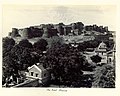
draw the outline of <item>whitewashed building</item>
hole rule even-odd
[[[102,64],[106,64],[107,62],[107,47],[105,43],[103,42],[102,41],[96,49],[95,48],[95,53],[102,58],[100,63]]]
[[[35,66],[35,64],[30,67],[28,67],[28,72],[26,72],[26,78],[30,80],[37,79],[39,79],[39,82],[42,83],[47,83],[49,81],[50,77],[49,69],[45,69],[41,64],[37,63]]]

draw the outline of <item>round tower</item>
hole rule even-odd
[[[30,28],[24,28],[22,33],[22,37],[25,38],[30,38],[31,34],[30,33]]]
[[[44,30],[43,37],[49,37],[49,29],[46,27],[42,29]]]
[[[18,29],[16,28],[12,28],[11,38],[12,37],[16,37],[18,34]]]

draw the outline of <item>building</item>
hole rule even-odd
[[[103,42],[101,42],[97,48],[90,48],[90,50],[86,50],[84,53],[84,55],[85,55],[87,60],[88,60],[89,63],[93,63],[93,61],[91,59],[92,56],[97,55],[102,58],[100,63],[98,64],[115,64],[115,44],[112,50],[108,51],[107,52],[107,47],[105,43]],[[88,49],[88,48],[87,47],[87,49]]]
[[[113,49],[107,52],[107,63],[110,64],[115,64],[115,51],[116,53],[115,49],[115,45],[114,45]]]
[[[49,69],[45,69],[41,64],[37,63],[35,66],[35,64],[30,67],[28,67],[28,72],[26,72],[26,78],[29,80],[39,79],[39,82],[45,84],[46,85],[50,79],[50,76]]]
[[[93,62],[91,59],[92,56],[96,55],[94,51],[91,52],[87,51],[86,51],[84,55],[85,55],[85,56],[88,61],[88,63],[92,64]]]
[[[105,43],[103,42],[101,42],[97,48],[96,47],[95,51],[99,57],[100,56],[102,58],[100,63],[102,64],[106,64],[107,62],[107,47]]]

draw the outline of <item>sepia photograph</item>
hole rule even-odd
[[[2,88],[32,88],[30,87],[37,88],[104,88],[116,88],[116,27],[116,6],[112,5],[3,5],[2,12],[2,20],[3,18],[2,27]]]

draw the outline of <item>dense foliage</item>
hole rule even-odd
[[[5,83],[6,78],[8,78],[12,75],[13,76],[19,77],[23,75],[18,73],[21,71],[26,71],[28,67],[33,65],[34,64],[39,62],[41,65],[42,63],[45,68],[51,69],[50,74],[51,72],[51,84],[61,85],[75,87],[88,87],[88,84],[90,88],[91,86],[92,81],[88,80],[92,78],[92,75],[86,74],[88,75],[84,75],[83,71],[94,71],[94,68],[96,68],[95,70],[93,83],[93,87],[101,87],[106,88],[111,87],[115,87],[115,70],[113,66],[109,65],[98,66],[94,65],[88,63],[84,55],[83,56],[84,51],[87,51],[87,49],[97,48],[101,41],[98,40],[86,41],[78,44],[78,47],[71,46],[71,44],[64,44],[64,42],[63,38],[56,36],[51,36],[53,37],[41,39],[34,43],[33,45],[26,39],[21,40],[18,44],[15,44],[15,43],[14,39],[6,37],[7,38],[3,38],[3,82]],[[97,55],[91,57],[92,61],[95,63],[101,62],[101,60],[102,58]],[[108,48],[111,48],[112,44],[115,42],[109,41],[104,42],[106,43]],[[46,52],[48,53],[43,53]]]
[[[46,49],[47,44],[48,45],[47,41],[45,39],[41,39],[39,40],[36,42],[35,42],[33,46],[35,46],[33,47],[39,49],[37,50],[45,51]]]
[[[2,39],[2,43],[3,53],[3,59],[2,70],[3,68],[2,73],[3,71],[2,78],[3,78],[2,81],[4,82],[6,78],[6,76],[10,76],[10,72],[11,73],[13,69],[14,68],[10,67],[13,62],[10,58],[9,60],[10,56],[10,54],[11,50],[15,44],[15,43],[14,39],[6,37]]]
[[[13,39],[6,37],[7,38],[3,38],[3,79],[4,77],[3,81],[5,82],[5,78],[9,78],[9,77],[14,75],[18,76],[19,75],[18,71],[26,70],[26,69],[34,63],[34,58],[32,57],[30,48],[32,48],[32,44],[27,41],[29,40],[23,40],[18,43],[20,44],[15,44],[15,41]]]
[[[57,47],[55,46],[49,49],[46,55],[47,56],[42,57],[40,60],[40,61],[43,65],[43,66],[47,68],[48,67],[50,67],[52,75],[52,79],[54,82],[55,83],[59,85],[59,84],[63,84],[67,86],[77,86],[75,87],[79,86],[80,88],[80,81],[83,79],[81,79],[83,74],[82,70],[85,69],[87,62],[85,58],[80,51],[76,48],[76,49],[68,45],[64,44],[65,45],[59,45],[59,48],[57,45]]]
[[[100,66],[96,68],[94,75],[94,81],[92,85],[93,87],[106,88],[114,88],[115,86],[115,67],[114,67],[111,65],[107,64],[107,65]]]
[[[31,43],[26,39],[24,39],[19,42],[19,46],[27,48],[32,48],[33,47]]]
[[[88,48],[95,48],[99,46],[97,45],[99,45],[101,41],[93,40],[89,40],[91,41],[85,41],[81,43],[78,44],[78,48],[80,51],[84,51]]]
[[[8,54],[11,50],[15,44],[15,43],[14,39],[6,37],[2,39],[2,43],[3,53],[3,57],[7,56]]]
[[[47,40],[48,44],[47,47],[49,48],[53,48],[58,46],[59,48],[59,44],[60,45],[64,44],[64,42],[63,38],[56,36],[54,36],[48,39]]]

